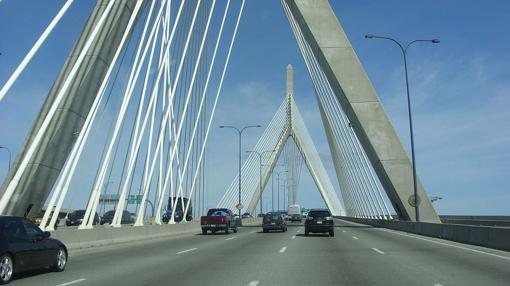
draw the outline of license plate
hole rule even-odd
[[[271,223],[271,225],[275,225],[275,223]]]
[[[216,227],[216,225],[215,224],[211,224],[210,227]]]
[[[317,224],[322,224],[322,221],[317,221]]]

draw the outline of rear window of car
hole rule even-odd
[[[280,215],[276,215],[276,214],[274,215],[266,215],[263,220],[264,222],[277,221],[277,220],[281,219]]]
[[[328,211],[310,211],[308,214],[309,217],[323,217],[323,218],[331,216],[330,212]]]
[[[207,215],[208,216],[227,216],[229,215],[227,211],[225,210],[210,210]]]

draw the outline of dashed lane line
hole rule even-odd
[[[80,278],[82,279],[79,279],[68,282],[56,285],[57,286],[66,286],[74,284],[85,281],[86,279],[84,278]]]
[[[238,237],[233,236],[235,237],[226,238],[225,240],[231,240],[236,238]]]
[[[421,240],[426,241],[432,243],[443,245],[465,250],[477,253],[495,257],[510,261],[510,257],[500,255],[482,251],[460,246],[433,240],[425,238],[407,234],[403,234],[392,230],[385,229],[381,229],[379,230],[384,231],[398,235],[404,236]]]
[[[282,253],[284,253],[286,251],[287,247],[282,247],[279,252]]]
[[[259,281],[253,281],[249,282],[248,286],[257,286],[259,283]]]
[[[359,238],[355,236],[352,236],[353,239],[358,240]]]
[[[189,249],[182,251],[176,253],[177,255],[189,252],[196,250],[198,249],[196,248],[192,248],[190,249]]]
[[[380,254],[386,254],[384,252],[376,248],[373,248],[371,249]]]
[[[296,235],[294,235],[293,234],[292,239],[295,239],[296,237]]]

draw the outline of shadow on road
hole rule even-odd
[[[353,225],[336,225],[333,227],[338,228],[374,228],[373,226],[365,225],[359,225],[361,226]]]
[[[25,278],[29,278],[35,276],[49,273],[53,273],[54,272],[48,269],[40,269],[38,270],[26,271],[14,274],[13,279],[15,281],[17,280],[21,280]]]
[[[296,237],[306,237],[319,238],[323,237],[321,238],[328,238],[330,237],[329,234],[325,233],[324,234],[318,233],[311,233],[307,236],[304,234],[296,234]]]

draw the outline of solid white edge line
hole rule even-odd
[[[282,253],[284,253],[286,251],[287,247],[282,247],[279,252]]]
[[[352,236],[352,238],[358,240],[359,238],[355,236]]]
[[[371,249],[380,254],[386,254],[384,252],[376,248],[371,248]]]
[[[441,242],[413,235],[400,233],[392,230],[386,229],[380,229],[380,230],[391,233],[407,237],[409,237],[433,243],[452,247],[469,251],[481,254],[483,254],[491,256],[496,257],[510,261],[510,257],[508,257],[500,255],[482,251],[468,248],[451,244]]]
[[[248,285],[249,286],[257,286],[259,283],[258,279],[257,281],[250,281]]]
[[[70,285],[81,282],[86,280],[85,278],[82,278],[68,282],[56,285],[57,286],[65,286]]]
[[[465,247],[451,244],[433,240],[418,236],[405,233],[401,233],[397,231],[384,228],[380,228],[374,227],[374,229],[379,229],[377,230],[383,231],[394,234],[426,241],[433,243],[452,247],[469,251],[474,252],[479,254],[483,254],[499,258],[506,260],[510,260],[510,257],[508,257],[492,253],[486,252]],[[365,224],[361,224],[343,220],[339,219],[343,222],[347,222],[348,224],[355,225],[363,225]]]
[[[292,239],[295,239],[296,237],[296,235],[294,235],[293,234]]]
[[[175,253],[177,254],[181,254],[193,251],[197,249],[198,248],[193,248],[189,249]]]
[[[229,240],[231,240],[237,238],[236,236],[228,238],[224,239],[228,241]]]

